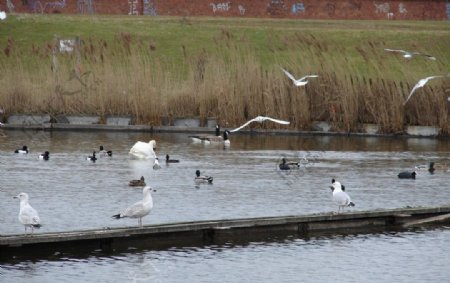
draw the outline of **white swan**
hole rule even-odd
[[[156,158],[155,152],[154,151],[156,148],[156,140],[152,140],[148,142],[149,143],[139,141],[135,143],[133,147],[130,149],[129,154],[130,154],[134,157],[139,159],[143,159]]]

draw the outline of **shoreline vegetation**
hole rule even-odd
[[[163,117],[215,117],[222,127],[234,127],[260,115],[291,121],[289,126],[267,123],[253,126],[257,128],[297,130],[310,130],[314,121],[327,121],[338,132],[361,132],[360,125],[366,123],[379,125],[381,133],[402,133],[408,125],[441,127],[441,135],[450,134],[450,77],[434,80],[418,90],[406,105],[402,105],[415,84],[421,79],[429,76],[450,74],[450,27],[447,22],[409,21],[330,21],[191,17],[105,16],[12,14],[0,24],[0,107],[6,116],[16,113],[65,115],[132,116],[135,124],[148,125],[160,125]],[[316,73],[319,78],[312,78],[305,87],[295,87],[280,68],[286,69],[297,77]],[[438,60],[430,60],[421,56],[405,59],[399,54],[384,51],[385,48],[422,52],[434,56]],[[59,43],[60,39],[80,40],[71,52],[62,52]]]

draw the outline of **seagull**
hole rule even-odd
[[[351,200],[350,196],[345,192],[342,189],[340,182],[336,181],[330,186],[330,187],[333,193],[333,198],[334,202],[338,205],[338,213],[339,213],[342,206],[343,211],[346,206],[351,207],[356,205],[351,201]]]
[[[295,79],[295,78],[292,74],[285,70],[286,69],[281,68],[286,75],[292,80],[295,86],[303,86],[307,84],[308,82],[308,80],[306,79],[313,77],[318,77],[318,75],[307,75],[299,79]]]
[[[404,106],[407,103],[417,89],[423,87],[428,81],[432,79],[444,77],[445,76],[439,75],[441,76],[433,76],[427,77],[418,81],[418,83],[414,86],[409,95],[403,104]]]
[[[2,20],[6,19],[7,16],[5,12],[4,11],[0,11],[0,20]]]
[[[29,203],[29,197],[27,193],[20,193],[20,194],[14,197],[14,198],[18,198],[20,201],[20,206],[19,217],[18,215],[19,220],[25,227],[25,234],[27,231],[27,227],[30,227],[33,234],[34,228],[39,228],[41,227],[40,220],[39,216],[37,212]]]
[[[249,121],[237,128],[232,130],[230,130],[230,132],[234,132],[238,131],[253,122],[257,122],[261,123],[264,121],[269,120],[277,123],[287,125],[291,123],[289,121],[285,121],[272,118],[271,117],[257,116],[257,117]]]
[[[138,218],[138,223],[140,227],[143,227],[142,222],[142,218],[147,215],[149,214],[153,207],[153,202],[151,194],[152,191],[156,191],[157,190],[153,190],[150,186],[147,186],[143,188],[143,200],[137,202],[132,205],[124,210],[120,213],[112,216],[113,218],[117,219],[129,217],[130,218]]]
[[[387,48],[383,50],[390,52],[394,52],[403,53],[403,57],[407,59],[411,59],[414,55],[418,55],[423,56],[430,60],[435,60],[437,59],[433,56],[425,54],[418,52],[409,52],[404,50],[394,49],[389,49]]]

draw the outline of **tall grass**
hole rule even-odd
[[[289,128],[308,130],[314,120],[329,120],[336,131],[359,131],[361,123],[377,123],[385,133],[403,132],[405,125],[428,125],[441,127],[448,134],[449,113],[447,99],[450,94],[450,78],[434,80],[422,89],[404,106],[403,102],[417,80],[429,75],[445,74],[449,73],[450,57],[450,30],[445,28],[431,40],[424,32],[418,37],[411,29],[400,33],[406,43],[395,41],[392,35],[386,39],[393,43],[385,43],[383,35],[375,33],[373,39],[367,34],[374,31],[331,30],[319,28],[323,23],[307,23],[313,28],[305,30],[287,21],[272,22],[269,31],[262,31],[260,26],[232,29],[233,20],[228,20],[232,26],[203,27],[210,33],[198,35],[203,40],[208,40],[204,47],[192,45],[189,38],[167,40],[156,36],[125,31],[116,32],[113,36],[98,34],[84,38],[79,49],[71,53],[55,53],[55,39],[50,38],[40,43],[20,44],[21,37],[9,37],[1,43],[3,47],[0,56],[0,106],[7,113],[48,113],[54,116],[61,114],[94,114],[103,117],[110,115],[131,115],[137,124],[159,125],[161,117],[216,117],[223,126],[232,127],[261,114],[291,121]],[[440,59],[435,62],[422,58],[406,61],[401,57],[382,51],[399,44],[406,49],[416,48],[428,51]],[[312,78],[306,87],[295,87],[281,71],[280,66],[299,76],[315,73],[320,78]],[[200,18],[200,23],[190,20],[177,23],[191,29],[197,24],[203,23]],[[280,30],[287,25],[294,25],[287,31]],[[165,46],[177,46],[169,50],[164,50]],[[351,35],[359,39],[345,38]],[[173,27],[175,35],[180,33]],[[282,126],[270,124],[274,128]]]

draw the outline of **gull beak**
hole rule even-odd
[[[19,197],[17,196],[12,197],[15,199],[16,199]]]
[[[155,189],[153,189],[152,192],[157,192],[157,190]]]

